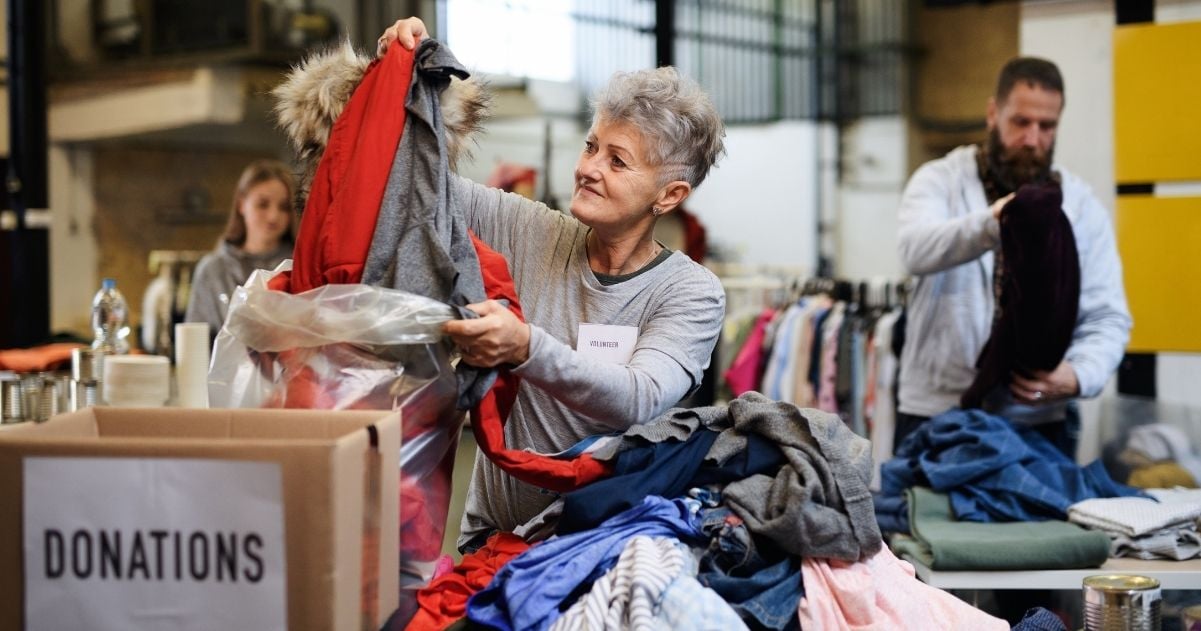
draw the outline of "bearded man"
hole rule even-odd
[[[1052,162],[1056,133],[1064,102],[1063,78],[1051,61],[1026,57],[1010,60],[1001,71],[995,93],[987,105],[988,138],[983,146],[963,146],[917,169],[905,188],[899,211],[899,251],[903,264],[917,279],[908,308],[900,372],[895,446],[930,417],[957,406],[977,373],[977,359],[988,340],[996,313],[1002,215],[1008,202],[1024,185],[1059,186],[1062,192],[1062,211],[1070,223],[1079,261],[1079,303],[1071,339],[1063,360],[1051,370],[1015,371],[985,398],[981,408],[1017,423],[1034,426],[1073,459],[1080,423],[1073,399],[1098,396],[1122,357],[1132,323],[1125,299],[1121,270],[1109,214],[1083,181]]]

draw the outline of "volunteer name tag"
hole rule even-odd
[[[284,537],[281,470],[277,463],[198,459],[31,457],[23,459],[25,614],[27,629],[286,629]]]
[[[634,351],[639,332],[638,327],[581,323],[579,327],[576,350],[587,356],[618,364],[628,364]]]

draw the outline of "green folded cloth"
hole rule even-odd
[[[1103,532],[1086,530],[1065,521],[986,523],[954,521],[948,497],[923,487],[912,487],[906,491],[912,537],[897,537],[890,545],[898,556],[909,556],[933,569],[950,571],[1072,569],[1099,567],[1109,556],[1110,540]]]

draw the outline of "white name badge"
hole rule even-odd
[[[585,323],[581,323],[579,327],[576,350],[586,356],[617,364],[628,364],[632,356],[638,337],[639,328],[631,326],[605,325]]]
[[[218,460],[154,458],[29,457],[24,459],[24,530],[25,622],[30,631],[66,629],[179,630],[286,629],[286,572],[281,471],[278,463]]]

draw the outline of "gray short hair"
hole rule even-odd
[[[642,132],[650,155],[644,157],[663,169],[661,176],[663,183],[676,180],[688,181],[695,189],[705,178],[724,150],[725,127],[709,97],[696,82],[682,75],[673,67],[667,66],[661,68],[618,73],[592,98],[593,122],[602,118],[609,121],[629,123]]]

